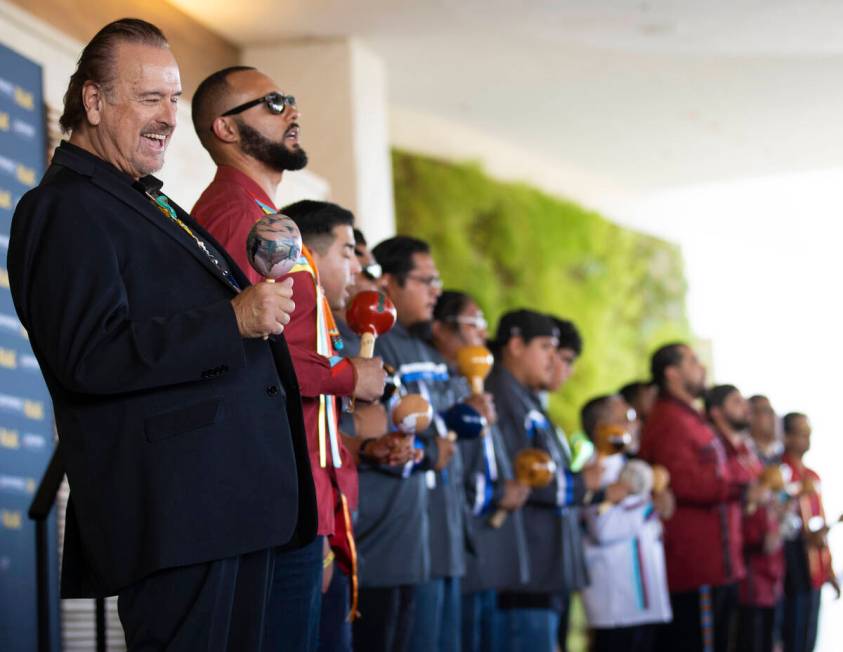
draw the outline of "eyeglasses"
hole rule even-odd
[[[442,279],[438,276],[431,276],[423,277],[411,274],[407,274],[407,278],[414,280],[436,290],[442,289],[443,285]]]
[[[449,319],[450,322],[464,325],[473,326],[480,330],[487,330],[488,324],[484,317],[479,315],[473,317],[467,316],[459,316]]]
[[[287,105],[291,107],[296,106],[296,101],[294,97],[276,92],[272,92],[260,98],[247,102],[229,110],[222,114],[222,117],[238,114],[248,109],[263,103],[265,104],[270,112],[277,115],[283,113]]]

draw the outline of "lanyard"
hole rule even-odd
[[[153,190],[146,190],[145,194],[155,205],[159,210],[183,231],[194,240],[197,245],[214,265],[233,289],[239,292],[241,289],[231,272],[223,266],[214,254],[210,251],[206,245],[193,231],[184,221],[180,219],[164,194],[158,191],[157,196]]]
[[[332,361],[334,357],[334,342],[339,336],[329,304],[319,281],[318,270],[307,247],[303,247],[303,255],[306,261],[307,268],[313,278],[316,295],[316,350],[318,354]],[[333,467],[338,468],[342,466],[339,446],[339,442],[336,397],[329,394],[320,394],[319,401],[319,442],[320,464],[323,468],[327,465],[326,454],[326,438],[330,444]],[[297,265],[293,271],[302,266]]]

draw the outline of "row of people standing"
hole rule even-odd
[[[122,19],[103,28],[85,48],[69,85],[61,122],[71,139],[61,144],[41,185],[20,200],[8,248],[12,297],[50,388],[71,489],[63,573],[64,596],[116,594],[130,649],[464,649],[552,650],[565,626],[571,593],[590,585],[578,507],[590,510],[612,510],[637,493],[645,505],[634,507],[656,537],[647,493],[597,459],[579,468],[567,439],[550,421],[542,395],[560,388],[583,346],[572,323],[524,309],[504,314],[491,341],[496,363],[484,391],[473,391],[454,369],[455,349],[486,339],[478,305],[461,292],[440,296],[441,284],[430,247],[414,238],[395,237],[376,246],[370,261],[348,211],[327,202],[300,202],[284,209],[300,228],[306,247],[286,280],[267,284],[250,269],[245,252],[246,235],[258,218],[278,213],[274,198],[285,172],[306,165],[296,100],[254,68],[237,66],[210,75],[193,94],[192,115],[197,136],[219,169],[190,215],[173,203],[152,173],[160,169],[173,131],[181,88],[177,64],[160,29],[139,19]],[[378,341],[376,359],[361,357],[341,318],[355,274],[359,285],[373,281],[397,306],[398,325]],[[420,393],[440,413],[465,402],[486,419],[488,434],[475,440],[454,442],[439,418],[411,437],[390,426],[390,416],[402,392]],[[538,449],[545,460],[546,481],[528,490],[516,467],[524,449]],[[383,403],[386,375],[384,361],[404,388]],[[666,365],[665,378],[686,365],[682,356]],[[713,492],[718,500],[734,497],[732,484]],[[695,460],[722,471],[718,455]],[[684,585],[671,585],[674,613]],[[678,494],[677,514],[695,509]],[[693,418],[678,412],[671,418],[691,425]],[[667,577],[672,573],[669,530]]]
[[[672,619],[656,633],[656,649],[784,651],[803,652],[815,648],[821,587],[828,582],[839,593],[826,539],[830,527],[823,510],[818,476],[804,465],[803,456],[809,450],[810,425],[805,414],[791,413],[782,418],[783,442],[777,437],[776,418],[768,399],[760,394],[746,400],[734,385],[705,386],[705,369],[690,346],[678,343],[661,347],[652,357],[653,390],[641,384],[630,396],[657,392],[654,403],[646,408],[639,457],[669,470],[676,511],[664,525],[664,545]]]
[[[486,330],[482,314],[471,298],[458,292],[441,295],[441,282],[430,247],[420,240],[400,235],[377,245],[369,254],[360,235],[353,242],[353,216],[344,208],[324,202],[302,201],[280,210],[297,223],[305,244],[304,260],[291,272],[296,305],[285,331],[302,394],[310,460],[315,484],[323,560],[306,562],[314,577],[324,565],[325,595],[314,591],[311,624],[322,649],[461,649],[463,638],[503,649],[552,648],[556,642],[560,608],[587,580],[575,506],[601,499],[599,466],[591,465],[581,474],[572,472],[564,438],[550,421],[537,392],[559,388],[582,347],[574,325],[529,311],[516,311],[502,318],[494,344],[498,361],[489,380],[489,392],[472,393],[465,378],[454,371],[457,347],[485,344]],[[271,80],[253,69],[234,68],[220,71],[203,82],[193,97],[194,127],[218,167],[217,175],[191,212],[255,283],[262,279],[247,266],[245,242],[249,229],[261,216],[278,212],[273,200],[284,171],[305,165],[306,157],[298,142],[298,114],[294,105],[280,103],[280,112],[253,98],[279,93]],[[397,309],[397,324],[376,342],[376,359],[365,361],[358,356],[359,339],[342,319],[355,273],[355,290],[368,284],[387,294]],[[540,447],[552,457],[556,471],[550,485],[534,492],[514,479],[511,462],[524,447]],[[403,393],[421,394],[431,405],[435,415],[430,427],[408,438],[389,426],[391,410]],[[489,434],[476,442],[453,442],[440,415],[461,401],[473,406],[490,426]],[[386,404],[370,402],[384,385],[380,361],[392,368],[403,389]],[[260,135],[262,122],[279,121],[280,142]],[[489,516],[500,509],[512,514],[498,528],[489,525]],[[350,398],[359,399],[352,416],[341,407]],[[326,445],[340,452],[337,460],[323,453]],[[310,649],[313,631],[303,640],[301,649]],[[356,511],[352,530],[344,516]],[[319,332],[330,340],[320,349]],[[609,491],[625,492],[621,482]]]

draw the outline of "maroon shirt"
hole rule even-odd
[[[340,441],[343,467],[334,470],[329,457],[327,468],[320,467],[318,435],[319,394],[346,396],[352,394],[355,383],[353,366],[347,359],[332,367],[329,359],[316,353],[316,292],[313,277],[307,272],[293,273],[295,310],[284,333],[293,361],[301,392],[303,412],[318,509],[318,535],[332,535],[335,529],[335,513],[338,497],[335,487],[339,487],[348,499],[352,510],[357,505],[357,473],[351,456]],[[220,166],[214,179],[202,194],[192,212],[193,217],[211,233],[241,267],[253,284],[264,279],[249,266],[246,254],[246,238],[253,224],[265,214],[258,201],[275,210],[274,204],[257,183],[242,172],[232,167]]]
[[[685,403],[667,395],[660,395],[644,427],[640,455],[646,461],[666,467],[670,473],[672,489],[676,498],[676,512],[664,525],[664,542],[669,589],[673,593],[691,591],[705,585],[716,586],[738,582],[745,574],[742,550],[741,514],[741,495],[752,474],[729,457],[723,443],[699,412]]]
[[[774,550],[767,547],[771,537],[778,538],[780,525],[774,510],[762,505],[752,514],[743,516],[744,553],[746,558],[747,574],[740,586],[740,603],[745,606],[774,608],[782,596],[785,571],[785,561],[783,543],[779,540]]]

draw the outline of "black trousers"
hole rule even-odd
[[[594,645],[593,652],[650,652],[654,649],[656,626],[646,624],[634,626],[602,629],[598,628],[594,630]]]
[[[563,591],[554,595],[555,601],[555,606],[559,614],[559,623],[557,631],[557,642],[560,652],[568,652],[567,642],[569,630],[571,597],[571,593],[567,591]]]
[[[353,624],[353,647],[356,652],[401,652],[408,649],[410,633],[412,629],[416,587],[412,585],[394,587],[361,588],[359,594],[359,610],[361,615]]]
[[[262,649],[273,574],[273,550],[267,549],[246,555],[200,564],[160,571],[121,591],[118,598],[118,611],[124,630],[128,649],[132,652],[167,650],[171,652],[227,652],[258,651]]]
[[[661,652],[728,652],[730,640],[738,605],[738,589],[736,583],[724,586],[714,587],[705,586],[692,591],[671,594],[671,604],[673,612],[673,621],[658,629],[656,651]]]
[[[821,591],[817,589],[810,589],[803,592],[797,592],[786,596],[784,603],[783,640],[785,652],[812,652],[816,644],[821,597]]]
[[[775,608],[741,606],[739,610],[737,632],[737,645],[736,649],[740,652],[772,652],[774,641]]]

